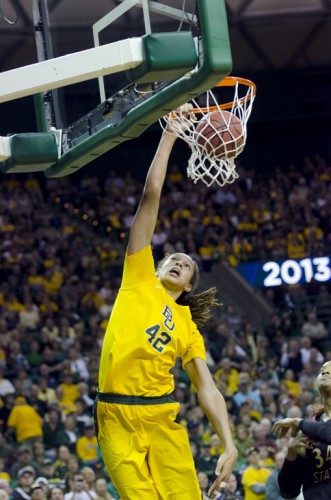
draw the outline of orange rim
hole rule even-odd
[[[253,89],[253,97],[256,93],[256,87],[255,83],[247,79],[240,77],[231,76],[227,76],[214,87],[230,86],[234,86],[238,83],[245,85]],[[216,111],[219,109],[228,109],[232,107],[234,101],[229,101],[228,103],[220,104],[208,107],[194,108],[190,111],[194,114],[208,113]],[[250,93],[238,99],[238,104],[251,100],[252,94]],[[171,115],[174,119],[176,117],[176,113],[171,113]]]

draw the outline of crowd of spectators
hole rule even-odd
[[[3,175],[0,189],[0,484],[0,500],[72,499],[74,493],[82,500],[119,498],[105,470],[98,448],[93,423],[93,404],[97,389],[99,355],[107,322],[119,287],[128,232],[142,189],[142,183],[129,171],[121,175],[112,170],[106,178],[84,173],[79,176],[50,179],[35,174]],[[262,500],[271,483],[286,448],[286,438],[280,441],[271,434],[272,422],[283,416],[307,416],[319,397],[313,383],[323,361],[331,359],[329,344],[331,303],[328,282],[308,288],[300,285],[266,291],[266,298],[274,307],[274,313],[263,330],[246,319],[222,294],[222,283],[217,285],[224,305],[202,329],[207,351],[207,362],[227,402],[239,457],[235,472],[227,488],[227,498],[244,498],[248,490]],[[222,189],[194,186],[177,166],[170,167],[153,244],[156,261],[169,251],[186,252],[198,261],[203,273],[210,273],[216,262],[223,261],[231,265],[254,260],[313,257],[331,254],[331,166],[319,155],[297,167],[277,168],[270,176],[239,167],[240,180]],[[197,405],[196,394],[179,363],[174,370],[176,384],[175,397],[181,404],[180,420],[187,428],[202,491],[205,497],[222,445]]]

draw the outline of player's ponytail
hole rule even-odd
[[[215,297],[217,291],[216,287],[211,287],[205,291],[191,296],[191,292],[183,292],[181,296],[177,299],[177,303],[185,306],[189,306],[192,315],[192,319],[199,327],[203,326],[206,322],[211,316],[210,307],[215,306],[221,305]]]

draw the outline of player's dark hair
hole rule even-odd
[[[189,306],[192,315],[192,319],[199,327],[204,325],[211,316],[210,307],[213,306],[217,306],[221,305],[215,297],[217,291],[216,287],[211,287],[205,291],[191,296],[191,292],[183,292],[179,298],[177,299],[177,303],[185,306]]]
[[[192,292],[197,286],[199,281],[199,268],[196,262],[193,260],[194,267],[193,274],[190,283],[193,289],[189,292],[184,291],[178,298],[176,302],[181,305],[188,306],[190,309],[192,320],[200,327],[204,325],[211,316],[210,307],[222,305],[215,298],[217,291],[216,287],[212,287],[203,292],[193,295]],[[161,268],[166,259],[170,256],[168,255],[162,259],[158,265],[158,269]]]

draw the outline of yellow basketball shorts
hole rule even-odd
[[[198,481],[186,431],[184,427],[175,422],[176,417],[179,411],[179,402],[169,402],[152,404],[144,401],[158,398],[138,398],[127,396],[120,396],[121,401],[130,401],[134,400],[134,404],[106,402],[108,394],[98,394],[95,406],[95,416],[98,441],[103,459],[108,472],[122,500],[200,500],[202,496]],[[142,399],[143,403],[139,404]]]

